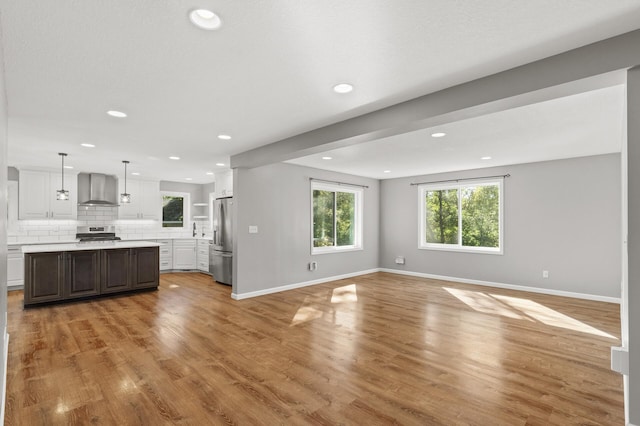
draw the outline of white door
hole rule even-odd
[[[59,173],[50,173],[50,180],[49,190],[50,198],[50,212],[49,217],[52,219],[63,219],[72,220],[77,218],[77,175],[64,173],[64,189],[69,191],[70,198],[67,200],[57,200],[56,192],[58,189],[62,189],[62,175]]]
[[[50,194],[48,194],[49,188],[49,172],[21,170],[19,173],[19,219],[49,219],[49,206]]]

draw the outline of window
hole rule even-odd
[[[171,227],[188,227],[188,219],[189,193],[176,193],[162,192],[162,228]]]
[[[494,253],[502,254],[502,212],[503,208],[502,181],[477,181],[472,183],[444,185],[421,185],[419,192],[420,214],[420,248]]]
[[[351,187],[312,182],[311,186],[312,194],[312,254],[332,252],[346,250],[356,250],[362,248],[362,206],[363,188]]]

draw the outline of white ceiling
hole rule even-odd
[[[622,144],[625,85],[615,86],[586,92],[469,119],[338,149],[289,161],[295,164],[380,179],[384,179],[533,162],[620,152]],[[430,136],[437,132],[445,132],[446,136],[438,138]],[[321,157],[332,157],[328,161]]]
[[[325,1],[281,0],[274,2],[255,0],[224,2],[217,0],[136,1],[0,0],[9,116],[9,165],[19,166],[59,167],[58,152],[68,152],[67,162],[78,171],[122,173],[121,160],[131,160],[130,172],[139,171],[143,176],[178,181],[190,177],[197,183],[213,181],[205,172],[220,169],[215,163],[229,164],[228,156],[472,79],[484,76],[640,27],[640,3],[636,0],[578,0],[492,1],[409,0],[398,2],[377,0]],[[186,14],[196,7],[210,8],[220,15],[224,24],[219,31],[203,31],[192,26]],[[456,141],[454,135],[437,143],[449,143],[463,155],[455,155],[456,168],[476,167],[471,159],[486,150]],[[524,126],[533,116],[546,114],[522,108],[512,112],[472,120],[493,120],[495,128],[518,121]],[[366,172],[392,167],[380,164],[379,155],[363,153],[358,162],[374,161]],[[330,87],[344,81],[355,84],[355,91],[345,95],[334,94]],[[129,116],[122,120],[105,115],[108,109],[124,110]],[[487,146],[493,150],[508,147],[506,130],[500,133],[502,142]],[[400,143],[413,135],[401,135],[386,144]],[[490,152],[497,160],[516,153]],[[215,137],[223,132],[234,138],[223,142]],[[96,148],[81,148],[83,142],[94,143]],[[529,149],[530,160],[541,150]],[[181,156],[181,161],[167,160],[170,155]],[[461,122],[464,132],[476,133]],[[522,134],[517,125],[511,131]]]

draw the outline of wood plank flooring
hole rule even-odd
[[[609,347],[619,344],[619,309],[617,305],[443,282],[384,273],[378,273],[241,301],[230,300],[230,287],[214,284],[206,274],[162,274],[159,291],[85,302],[22,310],[22,292],[10,292],[8,318],[10,336],[6,412],[6,425],[102,424],[107,425],[207,425],[212,424],[269,425],[401,424],[412,425],[624,425],[622,378],[609,370]]]

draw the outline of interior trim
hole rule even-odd
[[[400,270],[385,268],[378,269],[383,272],[433,279],[491,287],[544,294],[588,300],[605,302],[610,303],[621,304],[621,298],[612,297],[588,294],[584,293],[571,292],[534,287],[503,283],[492,282],[454,277],[431,274]]]
[[[231,293],[231,299],[240,300],[264,295],[300,288],[314,285],[353,277],[372,273],[379,272],[380,268],[376,268],[372,269],[334,276],[308,281],[286,285],[252,292],[242,293]]]

